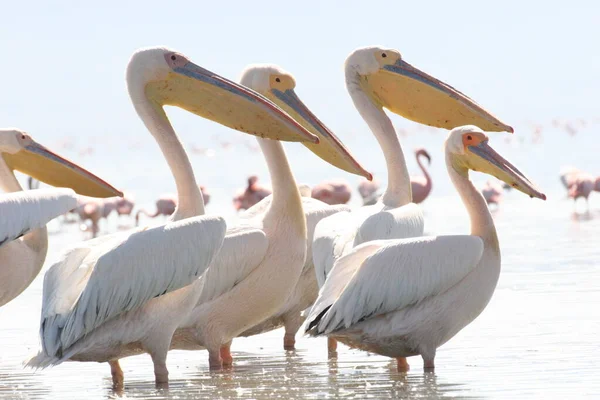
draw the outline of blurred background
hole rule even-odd
[[[38,141],[92,170],[118,187],[135,195],[136,205],[152,207],[161,193],[174,191],[174,184],[160,151],[132,108],[125,86],[124,71],[131,54],[139,47],[164,44],[184,53],[200,65],[234,80],[248,63],[276,63],[296,75],[297,91],[306,104],[339,136],[361,162],[382,184],[386,182],[385,164],[379,147],[354,107],[344,85],[343,64],[346,57],[356,47],[378,44],[398,49],[409,63],[456,87],[516,129],[514,135],[491,134],[491,143],[550,195],[564,192],[557,177],[561,166],[572,165],[592,173],[600,173],[595,134],[600,128],[597,94],[600,90],[600,54],[590,47],[592,38],[598,37],[598,6],[589,1],[507,2],[483,7],[479,1],[427,2],[330,2],[308,1],[294,3],[269,1],[235,2],[151,1],[139,2],[105,1],[100,8],[73,1],[39,3],[14,1],[4,6],[5,19],[0,27],[2,94],[0,101],[1,126],[15,126],[30,132]],[[269,184],[267,170],[254,139],[172,107],[167,111],[193,162],[198,182],[211,192],[208,212],[233,214],[232,199],[238,189],[245,186],[248,175],[257,173],[262,183]],[[411,151],[424,146],[432,156],[433,196],[453,193],[443,163],[442,145],[447,131],[420,126],[390,113],[401,139],[411,174],[420,174]],[[359,178],[333,168],[299,145],[285,144],[298,182],[313,185],[325,179],[345,179],[354,189],[351,203],[361,204],[356,188]]]

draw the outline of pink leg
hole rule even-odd
[[[231,366],[233,363],[233,359],[230,350],[231,345],[231,341],[227,343],[220,347],[220,355],[222,362],[222,366]]]
[[[109,361],[109,364],[111,368],[111,373],[113,382],[113,386],[116,388],[122,387],[124,382],[124,374],[120,366],[119,361],[120,360],[112,360],[114,361]]]
[[[295,334],[291,333],[285,333],[284,338],[284,350],[295,350]]]
[[[435,368],[434,359],[430,359],[432,360],[424,360],[424,370],[426,370],[433,371]]]
[[[397,362],[397,366],[398,372],[408,372],[410,369],[410,367],[407,361],[406,357],[398,357],[396,358]]]
[[[222,369],[223,365],[223,362],[220,355],[220,349],[218,350],[210,350],[209,348],[209,368],[212,370],[218,370]]]
[[[328,337],[328,352],[331,353],[335,353],[337,350],[337,340],[333,338]]]

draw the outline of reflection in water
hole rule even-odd
[[[586,210],[586,211],[582,213],[575,211],[574,210],[571,216],[574,221],[589,221],[593,219],[592,215],[589,210]]]
[[[0,398],[55,399],[103,399],[112,398],[147,399],[182,399],[205,398],[227,399],[368,398],[542,398],[553,397],[572,398],[597,397],[600,391],[596,368],[600,351],[600,306],[600,249],[596,239],[600,237],[600,217],[595,209],[587,216],[571,221],[572,204],[557,196],[542,205],[508,194],[500,209],[494,213],[502,252],[503,268],[497,291],[483,314],[448,343],[438,350],[435,373],[423,372],[421,358],[410,358],[411,371],[399,374],[393,360],[340,346],[337,357],[328,357],[325,340],[299,337],[296,351],[285,352],[280,348],[282,332],[278,331],[255,337],[235,340],[233,344],[234,367],[229,371],[209,372],[206,352],[175,351],[169,354],[170,386],[164,390],[155,388],[152,364],[147,354],[122,360],[126,383],[121,390],[113,390],[109,365],[93,363],[67,363],[49,370],[35,371],[22,368],[22,361],[38,349],[37,333],[41,303],[42,275],[21,296],[0,310],[0,340],[4,348],[0,355]],[[457,198],[433,198],[424,203],[427,233],[440,234],[466,233],[469,229],[466,215]],[[50,236],[51,249],[60,249],[80,235],[76,225],[64,225],[61,233]]]

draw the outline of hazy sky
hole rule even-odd
[[[84,138],[104,135],[119,136],[129,139],[151,140],[130,104],[125,85],[124,70],[131,54],[141,46],[166,45],[184,53],[198,64],[235,80],[247,63],[275,62],[296,75],[298,94],[313,111],[344,139],[346,133],[366,130],[345,89],[342,66],[347,55],[356,47],[377,44],[398,49],[407,61],[464,92],[505,121],[516,126],[525,121],[548,121],[555,117],[599,117],[600,57],[596,42],[600,36],[600,5],[592,1],[522,1],[505,0],[493,3],[481,1],[325,1],[124,1],[95,2],[71,1],[4,1],[0,26],[1,76],[0,126],[16,126],[27,130],[42,141],[68,135]],[[213,123],[178,110],[168,112],[183,139],[202,143],[204,131],[209,135],[226,131]],[[404,123],[400,117],[393,117],[397,126]]]

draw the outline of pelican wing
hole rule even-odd
[[[348,254],[338,260],[321,290],[318,298],[310,312],[308,330],[313,334],[327,334],[337,330],[347,328],[369,317],[402,309],[418,303],[429,297],[442,293],[454,286],[476,267],[483,253],[483,241],[478,236],[464,235],[455,236],[423,237],[407,239],[369,242],[356,247]]]
[[[58,262],[51,267],[45,276],[40,333],[44,352],[51,356],[61,357],[63,352],[84,336],[112,318],[141,306],[149,300],[191,284],[201,275],[214,259],[222,244],[227,226],[222,218],[205,216],[186,219],[147,229],[121,233],[83,243],[67,252]]]
[[[73,190],[64,188],[56,189],[40,189],[23,192],[18,192],[3,194],[0,198],[0,246],[18,238],[29,231],[43,227],[52,219],[65,213],[75,208],[77,204],[77,198]]]
[[[329,205],[319,200],[311,198],[303,198],[303,208],[305,213],[307,226],[307,255],[303,271],[309,268],[313,268],[313,243],[316,227],[320,222],[320,221],[338,213],[351,211],[350,207],[346,205]]]
[[[315,229],[312,244],[312,255],[317,281],[321,288],[336,261],[344,254],[350,250],[353,243],[358,225],[355,218],[354,213],[342,211],[325,218],[318,223]]]
[[[422,236],[424,229],[424,218],[420,207],[413,203],[404,206],[382,211],[372,215],[364,220],[360,226],[354,240],[354,246],[371,241],[376,240],[401,239],[413,237]]]
[[[268,240],[265,234],[262,230],[256,228],[245,226],[241,226],[228,229],[220,251],[214,261],[201,279],[204,281],[201,294],[197,304],[199,305],[209,301],[219,296],[228,291],[245,278],[261,263],[265,256],[268,246]]]

